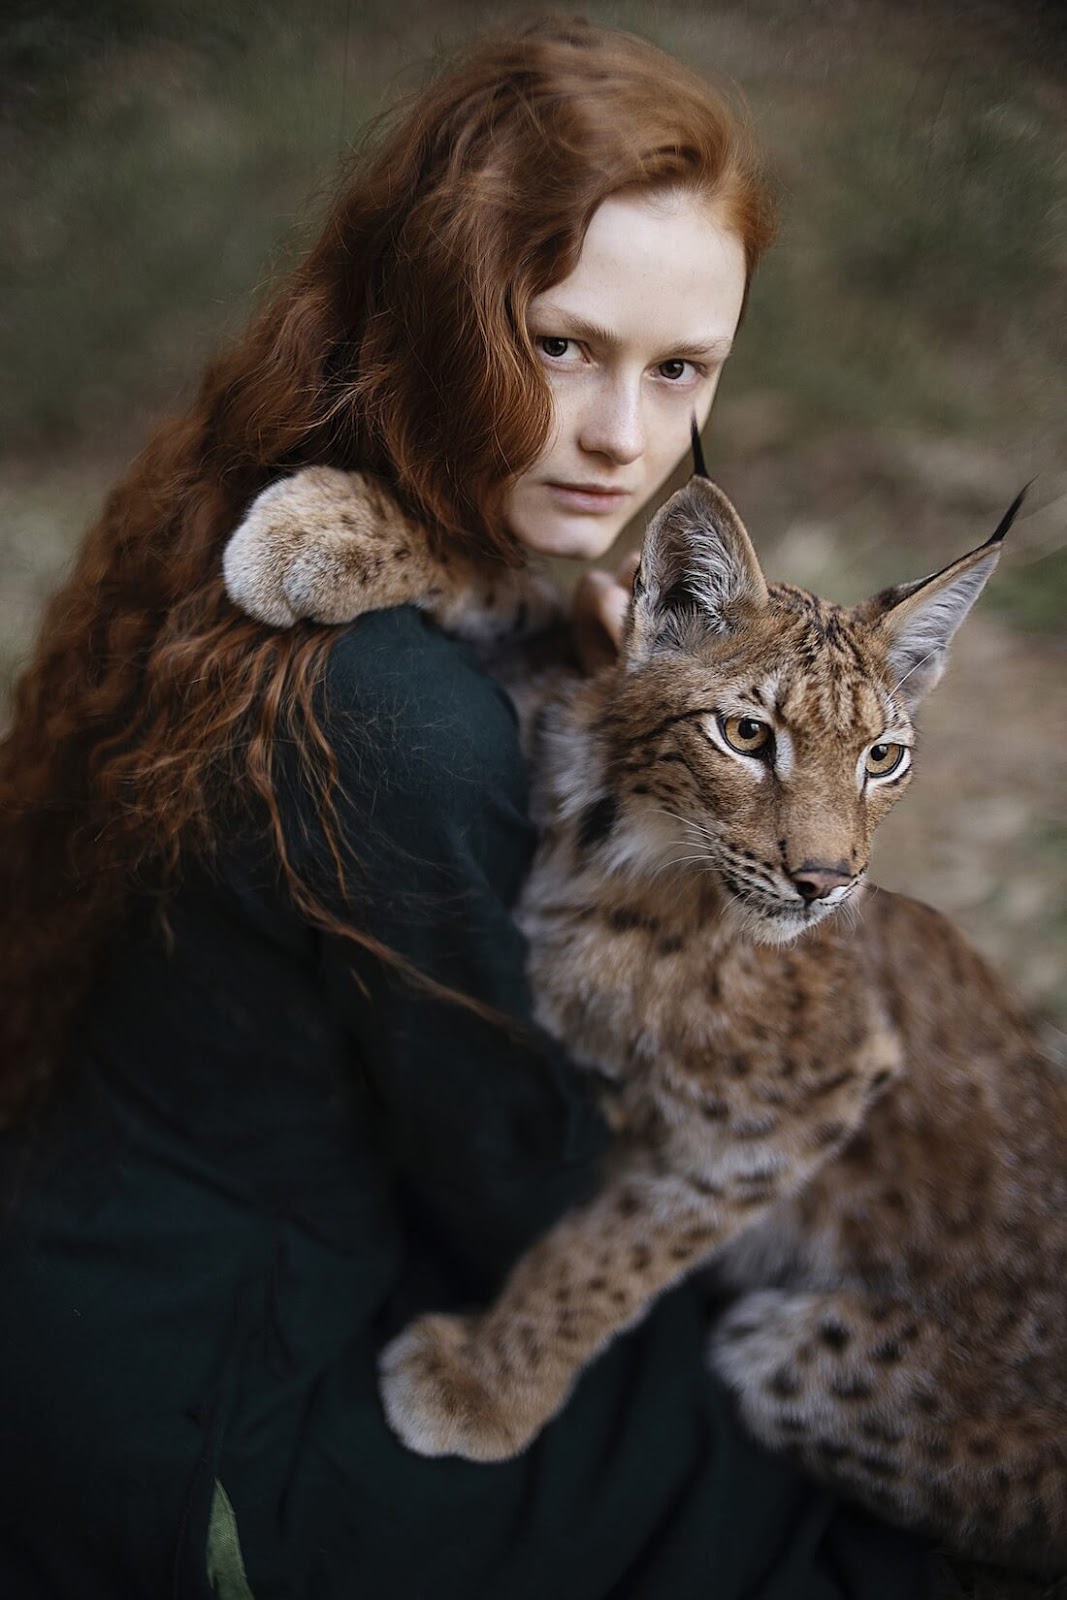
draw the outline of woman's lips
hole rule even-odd
[[[631,497],[631,490],[600,488],[589,485],[573,485],[549,482],[546,486],[555,498],[569,509],[595,513],[606,514],[616,511]]]

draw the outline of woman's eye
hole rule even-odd
[[[539,349],[547,356],[554,359],[559,359],[565,355],[573,342],[572,340],[561,337],[551,336],[537,336],[535,342]]]
[[[719,727],[723,737],[729,746],[735,751],[749,755],[761,754],[769,747],[772,735],[772,731],[769,725],[751,717],[736,717],[723,717],[719,719]]]
[[[692,365],[688,361],[678,358],[661,363],[658,370],[663,377],[673,382],[677,382],[686,375],[686,371]]]
[[[868,775],[883,777],[897,770],[905,758],[906,747],[897,743],[881,742],[873,745],[866,751],[865,766]]]

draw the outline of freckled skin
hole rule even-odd
[[[908,782],[908,768],[873,779],[861,763],[889,735],[910,741],[912,704],[901,683],[915,584],[846,611],[788,585],[766,586],[732,508],[710,485],[695,498],[720,523],[726,560],[678,544],[673,527],[696,502],[676,496],[651,524],[620,665],[585,681],[561,671],[513,686],[531,750],[541,847],[520,906],[541,1019],[582,1062],[614,1080],[610,1114],[620,1137],[600,1195],[562,1221],[517,1263],[497,1303],[467,1317],[423,1316],[382,1354],[382,1393],[392,1427],[416,1451],[494,1461],[518,1453],[559,1409],[584,1366],[670,1284],[707,1262],[738,1296],[713,1330],[709,1354],[753,1433],[888,1517],[936,1533],[966,1551],[1051,1571],[1067,1563],[1067,1090],[996,978],[943,917],[915,901],[864,887],[871,834]],[[547,613],[543,590],[524,600],[519,577],[488,596],[483,573],[435,560],[426,543],[363,478],[313,469],[275,487],[238,534],[239,598],[252,593],[334,619],[414,598],[446,625],[484,642]],[[736,758],[718,714],[740,712],[773,727],[775,759]],[[944,594],[977,571],[962,617],[992,562],[979,551],[953,565]],[[805,902],[796,883],[811,866],[836,868],[834,892]],[[911,692],[930,653],[921,618]],[[339,537],[339,508],[354,519]]]

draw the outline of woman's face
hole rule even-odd
[[[690,444],[690,416],[705,423],[739,318],[746,278],[742,242],[717,219],[714,207],[696,195],[673,193],[608,198],[594,214],[572,275],[531,301],[526,324],[552,388],[556,425],[542,456],[510,488],[505,505],[509,528],[525,546],[541,553],[587,559],[604,555],[626,523],[659,489]]]

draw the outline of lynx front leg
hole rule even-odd
[[[498,1301],[483,1314],[465,1319],[435,1316],[419,1319],[384,1351],[381,1364],[381,1393],[391,1425],[409,1447],[425,1455],[456,1454],[479,1460],[503,1459],[519,1453],[561,1408],[583,1367],[619,1332],[639,1321],[655,1298],[745,1227],[756,1223],[799,1183],[801,1174],[786,1161],[755,1176],[744,1168],[719,1184],[699,1171],[673,1170],[642,1156],[632,1158],[594,1201],[567,1216],[517,1263]]]
[[[380,1367],[383,1402],[392,1427],[409,1447],[424,1455],[457,1454],[473,1460],[501,1460],[520,1453],[561,1408],[582,1368],[621,1330],[640,1319],[653,1299],[715,1246],[723,1228],[709,1215],[706,1201],[681,1181],[644,1169],[615,1180],[596,1200],[566,1217],[518,1262],[497,1302],[482,1315],[469,1317],[429,1316],[418,1319],[383,1352]]]

